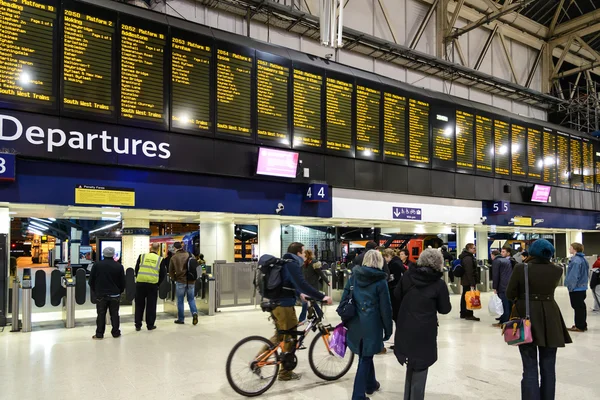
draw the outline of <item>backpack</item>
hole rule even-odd
[[[198,273],[197,269],[199,265],[195,257],[190,253],[186,264],[186,280],[189,282],[196,281],[198,278]]]
[[[461,260],[457,258],[457,259],[453,261],[452,266],[452,271],[454,276],[460,278],[464,275],[465,271],[464,268],[461,263]]]
[[[275,257],[271,255],[265,254],[259,259],[254,282],[255,287],[263,298],[272,299],[276,299],[281,298],[284,291],[286,290],[283,286],[282,270],[284,265],[289,261]]]

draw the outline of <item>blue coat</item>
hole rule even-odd
[[[387,281],[387,276],[384,271],[370,267],[358,266],[353,269],[353,273],[344,290],[343,299],[350,294],[350,286],[354,285],[353,296],[357,309],[357,315],[348,323],[347,344],[351,351],[360,356],[372,356],[381,352],[384,347],[384,340],[388,340],[392,334],[392,309]]]
[[[582,291],[587,291],[588,287],[589,273],[589,265],[585,257],[584,253],[576,253],[569,262],[569,266],[565,280],[565,285],[568,289],[569,292]]]

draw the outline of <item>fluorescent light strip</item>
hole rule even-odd
[[[35,221],[29,221],[29,225],[37,228],[46,230],[50,228],[49,227],[43,224],[39,223]]]
[[[44,233],[34,229],[30,228],[28,228],[28,232],[41,236],[45,235],[44,234]]]
[[[51,222],[47,220],[33,217],[31,217],[29,218],[46,224],[51,224]]]
[[[120,221],[114,223],[89,231],[90,234],[107,229],[115,226],[121,223]]]

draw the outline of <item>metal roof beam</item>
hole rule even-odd
[[[578,31],[596,24],[600,19],[600,9],[591,12],[570,20],[559,25],[555,27],[554,35],[555,37],[567,35],[573,33],[579,34]]]
[[[598,60],[593,62],[586,65],[581,66],[581,67],[574,68],[570,70],[562,72],[556,75],[556,78],[559,79],[563,78],[582,72],[586,72],[598,67],[600,67],[600,60]]]

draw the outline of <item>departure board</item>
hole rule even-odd
[[[542,180],[544,161],[543,162],[542,144],[542,135],[540,130],[531,128],[528,128],[527,132],[528,132],[527,152],[528,158],[528,178]]]
[[[433,104],[431,109],[432,139],[433,148],[432,149],[432,157],[433,167],[446,170],[454,171],[455,167],[455,133],[454,110],[450,109],[438,104]]]
[[[509,123],[499,120],[494,120],[494,143],[495,165],[495,173],[499,175],[510,175],[510,166],[510,128]]]
[[[120,31],[121,35],[121,115],[122,119],[134,121],[159,122],[164,122],[164,51],[166,43],[165,34],[152,29],[144,29],[136,24],[121,23]]]
[[[211,82],[212,48],[207,39],[193,38],[172,31],[171,44],[171,103],[172,109],[171,114],[172,126],[176,128],[195,131],[208,131],[212,130],[211,105]]]
[[[477,170],[481,172],[492,172],[494,145],[492,141],[492,130],[493,128],[492,119],[487,117],[477,115],[476,118],[475,128],[476,138],[476,162]]]
[[[252,107],[251,103],[253,58],[235,51],[231,51],[221,48],[217,48],[217,76],[216,80],[217,94],[217,132],[228,134],[246,138],[251,138],[253,133],[252,126]]]
[[[543,134],[543,143],[544,165],[544,174],[543,179],[545,183],[552,184],[556,184],[557,175],[556,166],[557,165],[556,160],[556,137],[552,130],[544,127]]]
[[[360,156],[380,155],[380,115],[381,91],[364,86],[356,85],[356,130],[357,139],[356,146]]]
[[[413,99],[409,99],[409,161],[418,164],[429,164],[430,160],[429,155],[430,142],[429,135],[429,103]]]
[[[290,130],[288,124],[289,119],[288,104],[290,68],[279,63],[268,61],[261,59],[257,55],[257,99],[258,127],[257,131],[259,139],[269,141],[273,141],[286,145],[290,145]]]
[[[595,173],[596,191],[600,192],[600,147],[595,147],[594,150],[595,169]]]
[[[293,76],[293,101],[294,143],[294,147],[299,147],[303,146],[320,148],[322,145],[321,132],[322,96],[323,76],[303,71],[298,69],[294,69]]]
[[[511,150],[512,159],[511,163],[512,167],[512,175],[515,177],[526,177],[527,157],[527,145],[526,147],[527,139],[525,127],[513,123],[511,127],[512,131]]]
[[[594,153],[593,144],[587,139],[583,139],[583,170],[584,190],[594,190]]]
[[[464,170],[471,171],[474,167],[474,137],[473,133],[474,123],[474,115],[464,111],[456,110],[456,165],[458,170]]]
[[[558,132],[556,137],[557,141],[556,143],[557,153],[557,171],[558,183],[560,186],[569,187],[570,185],[570,175],[569,152],[569,135]]]
[[[57,14],[54,1],[4,0],[0,2],[0,53],[0,98],[9,102],[21,102],[51,107],[56,104],[56,95],[54,89],[54,36]]]
[[[406,112],[407,108],[406,97],[400,96],[392,93],[384,92],[383,122],[384,142],[384,154],[387,159],[406,160]]]
[[[328,77],[326,81],[326,107],[327,149],[341,151],[352,151],[352,100],[354,88],[353,83],[348,82]]]
[[[582,142],[580,137],[571,136],[570,141],[570,168],[571,184],[572,188],[581,189],[583,188],[583,169],[582,146]]]

